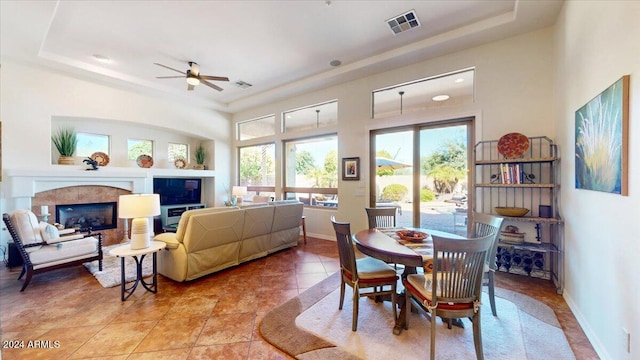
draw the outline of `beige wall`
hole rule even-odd
[[[508,132],[520,132],[531,136],[544,135],[555,138],[552,111],[552,72],[552,29],[549,28],[397,69],[322,90],[298,96],[235,114],[234,122],[269,114],[276,114],[277,119],[283,111],[332,99],[338,99],[338,117],[339,157],[361,157],[361,181],[339,181],[340,206],[336,216],[339,220],[351,222],[353,230],[367,227],[364,209],[369,203],[369,133],[371,129],[441,120],[475,115],[477,120],[476,139],[495,139]],[[471,106],[445,107],[420,113],[410,113],[395,117],[374,120],[370,119],[371,107],[371,91],[387,86],[470,67],[476,67],[476,102]],[[335,211],[320,209],[305,209],[308,231],[315,236],[331,239],[336,238],[328,218]],[[276,135],[276,142],[283,138]]]
[[[554,98],[556,103],[554,115],[562,165],[561,211],[565,219],[566,277],[564,296],[596,349],[603,359],[640,359],[640,283],[637,264],[640,258],[639,226],[640,212],[640,104],[640,24],[640,1],[568,1],[556,25]],[[574,141],[575,137],[574,112],[625,74],[631,74],[630,99],[629,197],[593,191],[575,189]],[[623,327],[631,332],[631,353],[627,353]]]
[[[209,159],[208,168],[214,171],[219,184],[230,184],[231,127],[229,123],[229,115],[201,107],[158,97],[144,96],[134,92],[95,82],[87,81],[39,67],[33,67],[3,58],[0,105],[2,125],[3,170],[29,169],[46,170],[58,165],[52,165],[52,159],[57,157],[51,144],[52,120],[76,124],[78,131],[105,133],[111,135],[116,144],[112,144],[113,154],[110,165],[102,170],[109,171],[131,167],[138,169],[135,163],[126,160],[124,152],[113,147],[126,145],[126,137],[143,138],[151,137],[156,143],[154,158],[158,161],[153,167],[174,168],[167,161],[166,142],[191,139],[192,143],[202,142],[208,149]],[[222,185],[216,185],[211,199],[217,199],[216,204],[221,205],[226,194]],[[2,211],[12,211],[12,203],[3,201]],[[81,159],[77,159],[77,169],[83,169]]]

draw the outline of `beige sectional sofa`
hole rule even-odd
[[[159,273],[176,281],[189,281],[226,268],[290,247],[296,246],[298,242],[303,204],[296,201],[278,201],[242,207],[210,208],[186,211],[181,216],[176,233],[165,233],[157,235],[155,239],[166,243],[167,247],[158,255],[158,269]]]

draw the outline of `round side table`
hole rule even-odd
[[[152,241],[149,247],[142,249],[132,250],[130,244],[123,245],[110,250],[109,255],[121,258],[121,301],[124,301],[132,295],[140,282],[147,291],[154,293],[157,293],[158,288],[157,279],[157,252],[158,252],[166,247],[166,243],[159,241]],[[136,278],[133,284],[127,288],[125,280],[125,257],[133,257],[136,263]],[[152,254],[153,268],[152,281],[150,284],[143,279],[142,267],[142,263],[146,255]]]

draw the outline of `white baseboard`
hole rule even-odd
[[[563,291],[563,297],[583,330],[588,339],[591,343],[594,349],[598,355],[602,360],[614,360],[608,353],[606,349],[593,330],[590,326],[589,323],[583,314],[580,312],[578,307],[568,291],[567,292],[566,287]]]

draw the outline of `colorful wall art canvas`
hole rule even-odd
[[[629,104],[629,75],[625,75],[582,107],[575,112],[575,185],[577,189],[585,189],[612,193],[624,195],[628,195],[628,142]]]

